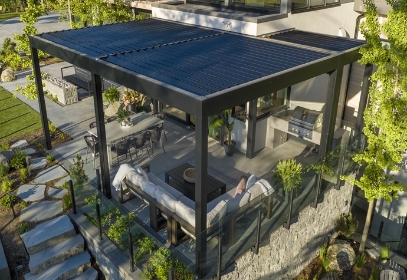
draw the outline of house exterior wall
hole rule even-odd
[[[327,238],[329,233],[333,231],[335,222],[341,213],[348,213],[350,209],[350,204],[353,186],[347,183],[339,190],[333,189],[326,193],[324,200],[316,209],[309,207],[300,212],[298,221],[292,224],[290,230],[281,227],[269,236],[269,238],[261,242],[258,255],[251,252],[246,253],[236,261],[236,265],[234,270],[222,276],[222,279],[227,280],[242,279],[246,280],[257,279],[292,279],[300,273],[319,253],[319,249]]]

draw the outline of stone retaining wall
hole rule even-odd
[[[60,81],[61,85],[56,84],[51,81],[47,80],[43,80],[43,81],[45,85],[44,89],[48,91],[50,94],[58,96],[57,97],[59,102],[64,105],[67,105],[78,102],[78,98],[77,87],[74,85],[65,81]]]
[[[292,224],[290,230],[281,227],[272,234],[269,239],[263,241],[260,245],[258,256],[251,252],[246,253],[236,261],[236,265],[234,270],[222,276],[222,280],[233,280],[237,279],[241,280],[258,279],[292,279],[300,273],[319,253],[319,249],[323,244],[324,240],[328,237],[328,233],[334,229],[335,221],[341,213],[349,213],[353,186],[346,183],[340,190],[333,189],[326,193],[323,202],[318,205],[317,210],[308,206],[299,213],[298,221]]]

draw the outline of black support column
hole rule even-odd
[[[366,107],[368,103],[368,94],[370,86],[370,79],[369,79],[372,74],[373,70],[373,65],[371,64],[366,64],[365,67],[364,71],[363,82],[361,92],[357,118],[355,126],[355,134],[357,135],[361,133],[362,131],[364,119],[363,121],[363,114]]]
[[[32,59],[34,76],[35,76],[35,83],[36,83],[38,99],[41,118],[42,124],[45,140],[45,145],[47,150],[52,150],[51,140],[48,123],[47,113],[46,109],[45,98],[43,89],[41,73],[39,63],[38,52],[36,48],[31,48]]]
[[[341,67],[329,73],[328,72],[329,78],[327,89],[326,99],[325,106],[323,114],[323,119],[321,137],[320,145],[319,150],[319,157],[323,157],[325,154],[331,150],[336,120],[340,91],[342,79],[343,67]]]
[[[198,277],[202,278],[204,274],[204,270],[206,265],[206,234],[202,232],[206,230],[207,212],[207,192],[206,188],[207,182],[208,154],[208,111],[205,102],[199,101],[198,100],[196,108],[195,133],[195,214],[196,244],[196,268]]]
[[[108,154],[106,139],[106,133],[104,119],[103,103],[102,94],[102,80],[100,76],[92,72],[92,86],[94,101],[95,114],[97,126],[98,143],[99,147],[100,163],[102,179],[103,193],[106,197],[110,199],[111,197],[110,176],[109,171]]]
[[[256,99],[249,101],[248,118],[248,124],[246,152],[246,157],[250,159],[254,158],[255,148],[255,139],[256,133],[257,113],[257,99]]]

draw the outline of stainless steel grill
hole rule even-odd
[[[293,114],[290,119],[288,126],[288,131],[297,134],[302,137],[312,139],[312,135],[314,130],[322,125],[322,113],[318,111],[308,109],[303,107],[297,106],[294,110]]]

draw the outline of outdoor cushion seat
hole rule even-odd
[[[172,212],[175,212],[176,210],[176,203],[179,201],[170,194],[161,188],[159,187],[155,190],[155,194],[157,202],[164,206],[167,209]]]
[[[149,181],[148,181],[143,177],[142,176],[139,180],[140,184],[140,188],[146,193],[149,194],[152,198],[156,198],[155,192],[157,188],[157,185]]]
[[[150,172],[151,173],[147,173],[149,180],[156,185],[159,186],[176,199],[177,199],[184,195],[179,191],[167,184],[157,177],[154,173]]]

